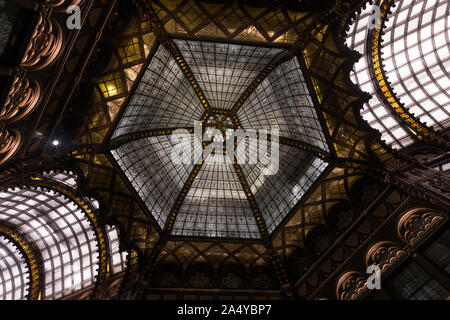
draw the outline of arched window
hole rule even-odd
[[[125,270],[127,258],[128,253],[120,251],[119,242],[119,229],[115,226],[110,226],[106,225],[106,231],[108,238],[109,242],[110,266],[110,270],[111,274],[116,274],[121,272]]]
[[[42,261],[44,275],[41,276],[43,283],[42,299],[56,299],[86,287],[93,285],[98,271],[99,258],[97,238],[90,221],[83,210],[75,203],[61,194],[52,190],[48,190],[38,187],[31,187],[27,188],[12,188],[0,193],[0,221],[7,221],[31,243],[39,250]]]
[[[433,129],[442,129],[447,127],[450,122],[450,78],[448,70],[450,70],[450,53],[449,49],[450,29],[450,18],[449,14],[450,6],[447,0],[396,0],[391,8],[392,12],[385,17],[386,23],[380,34],[381,40],[381,66],[389,83],[393,95],[415,119]],[[371,45],[368,38],[369,27],[373,25],[376,18],[374,6],[367,4],[351,23],[346,39],[346,43],[348,47],[361,53],[362,57],[354,66],[351,76],[352,81],[365,91],[373,96],[364,106],[361,115],[371,126],[381,132],[383,141],[395,148],[402,148],[412,143],[414,134],[408,128],[400,115],[394,113],[394,109],[377,95],[378,83],[374,82],[369,63],[371,56],[368,51]]]

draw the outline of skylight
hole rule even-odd
[[[110,142],[112,155],[132,187],[161,229],[169,229],[172,236],[186,236],[260,239],[262,230],[256,215],[261,214],[267,232],[272,233],[289,214],[325,169],[327,164],[323,159],[329,150],[297,58],[286,59],[267,69],[279,56],[286,53],[286,49],[184,40],[174,40],[170,45],[160,45],[124,111]],[[279,142],[279,168],[272,174],[267,174],[262,163],[238,163],[237,159],[244,152],[260,155],[258,147],[250,143],[244,148],[238,148],[250,138],[236,140],[234,157],[217,149],[212,154],[197,157],[182,152],[181,161],[173,161],[173,151],[179,143],[172,135],[177,128],[191,135],[184,146],[193,145],[189,152],[202,154],[213,141],[205,141],[203,133],[222,133],[211,139],[218,145],[227,143],[233,136],[233,130],[263,132],[256,137],[267,144]],[[266,166],[275,151],[271,150],[264,158]],[[266,76],[258,82],[254,81],[267,68]],[[223,154],[222,161],[212,160]],[[202,128],[199,135],[197,129],[198,125]]]

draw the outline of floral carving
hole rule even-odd
[[[407,256],[407,252],[400,249],[396,244],[386,241],[382,241],[384,242],[379,242],[372,246],[368,251],[366,257],[366,266],[375,265],[379,267],[382,273],[389,269],[392,266],[402,260]]]
[[[337,283],[337,298],[340,300],[356,300],[364,293],[368,290],[366,286],[366,281],[360,273],[355,271],[349,271],[342,275],[339,279]]]
[[[19,69],[13,81],[4,105],[0,110],[0,120],[7,122],[13,122],[22,119],[32,111],[38,102],[40,94],[40,87],[36,81],[28,79],[23,69]]]
[[[53,21],[43,13],[39,17],[39,19],[26,50],[21,62],[21,66],[29,68],[31,70],[39,70],[44,68],[51,64],[55,60],[62,48],[62,32],[58,23]]]
[[[437,212],[433,212],[424,208],[422,209],[416,209],[408,212],[402,216],[398,223],[398,232],[401,238],[407,243],[414,247],[428,234],[438,225],[446,218]]]
[[[0,120],[2,123],[0,126],[0,164],[6,163],[17,150],[20,144],[20,135],[18,131],[8,127],[25,117],[34,110],[39,100],[41,91],[39,83],[28,76],[29,71],[33,71],[42,69],[48,66],[55,61],[61,50],[63,41],[62,30],[58,23],[54,21],[49,17],[51,13],[50,7],[55,7],[63,5],[71,5],[80,3],[80,0],[45,0],[39,11],[37,22],[19,66],[16,72],[12,79],[10,87],[4,103],[0,108]]]
[[[0,122],[0,165],[9,159],[17,150],[20,144],[20,133],[16,130],[11,130],[11,131],[7,129],[6,125]]]

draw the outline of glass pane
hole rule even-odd
[[[9,189],[5,192],[0,192],[0,220],[6,220],[14,224],[15,228],[41,250],[42,261],[44,268],[44,289],[42,297],[46,299],[56,299],[73,292],[79,288],[84,288],[93,284],[97,273],[99,260],[97,239],[90,222],[80,207],[64,196],[51,190],[44,190],[38,187],[27,189]],[[80,277],[75,271],[88,268],[89,272]]]
[[[423,269],[415,262],[411,262],[408,266],[392,279],[388,284],[388,290],[391,296],[396,299],[415,300],[442,300],[447,298],[450,293],[441,285],[437,282]]]
[[[29,289],[29,270],[25,259],[22,254],[16,246],[6,238],[0,235],[0,300],[25,300]]]

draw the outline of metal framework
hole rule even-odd
[[[38,256],[35,250],[29,242],[21,235],[5,224],[3,222],[0,226],[0,250],[2,258],[1,267],[1,289],[0,300],[20,300],[27,299],[34,300],[39,298],[41,289],[42,279],[40,279],[42,272],[42,268],[37,260]]]
[[[373,21],[374,9],[368,3],[351,23],[346,42],[349,47],[362,53],[363,57],[355,64],[352,79],[361,89],[370,93],[372,97],[365,105],[361,113],[363,117],[371,126],[380,131],[385,142],[395,148],[402,148],[417,140],[424,140],[432,144],[442,144],[445,140],[432,129],[445,129],[449,115],[446,106],[449,100],[446,93],[446,87],[442,85],[448,78],[447,66],[450,55],[445,27],[445,12],[449,10],[447,2],[421,1],[412,3],[403,1],[389,1],[380,5],[380,21]],[[375,24],[380,23],[381,28]]]
[[[291,297],[307,299],[361,297],[360,278],[366,267],[355,262],[388,257],[386,261],[378,261],[389,273],[410,258],[434,277],[425,279],[417,276],[413,293],[398,292],[401,297],[424,297],[426,289],[434,297],[443,296],[448,288],[448,257],[410,244],[403,236],[415,238],[416,230],[396,231],[394,222],[410,207],[428,205],[428,201],[439,207],[446,203],[446,178],[428,171],[420,181],[411,177],[423,174],[412,162],[392,151],[360,117],[359,109],[370,99],[347,79],[357,55],[346,48],[339,37],[354,12],[344,7],[358,8],[361,1],[342,1],[332,9],[317,13],[298,13],[277,2],[271,6],[256,9],[241,1],[214,3],[207,1],[142,1],[136,13],[126,14],[118,2],[85,1],[82,29],[69,34],[60,61],[38,81],[45,89],[36,113],[28,122],[33,124],[22,141],[27,148],[20,151],[19,164],[0,173],[3,184],[25,186],[19,191],[8,191],[7,201],[26,192],[37,192],[49,198],[23,209],[27,213],[55,202],[75,207],[83,212],[81,220],[90,224],[87,229],[98,253],[98,270],[91,282],[68,297],[174,298],[211,297],[282,298]],[[396,30],[406,25],[402,17],[419,18],[435,35],[425,39],[419,31],[419,52],[399,51],[414,63],[431,61],[442,67],[447,63],[445,49],[434,45],[443,38],[442,3],[432,7],[429,0],[422,9],[423,17],[408,6],[391,7],[392,1],[384,1],[388,6],[382,8],[386,23],[380,31],[364,32],[369,8],[358,13],[350,30],[354,37],[347,41],[375,58],[368,64],[358,63],[353,76],[364,88],[372,86],[379,104],[407,102],[407,94],[393,95],[394,88],[419,79],[388,73],[389,60],[402,69],[395,53],[397,48]],[[193,134],[192,119],[201,121],[205,130],[220,129],[223,142],[228,138],[226,129],[280,127],[280,169],[278,175],[265,177],[257,166],[237,163],[236,158],[224,163],[208,163],[203,158],[198,164],[173,166],[168,152],[174,144],[168,137],[178,128]],[[438,121],[439,109],[426,109],[427,100],[443,96],[436,92],[418,100],[417,120],[402,106],[404,117],[391,104],[385,115],[363,109],[364,119],[371,113],[384,122],[383,139],[391,135],[393,147],[407,145],[415,136],[409,129],[440,147],[440,134],[418,121],[426,116]],[[431,211],[414,215],[414,223],[406,223],[401,227],[423,226],[427,238],[448,219],[444,213]],[[72,132],[70,149],[51,146],[52,139],[71,131],[74,123],[83,123]],[[38,281],[30,281],[33,298],[48,298]],[[50,169],[22,178],[48,161]],[[53,156],[32,158],[42,149]],[[436,90],[427,78],[423,90]],[[444,60],[425,60],[431,52]],[[208,145],[194,139],[199,152]],[[392,98],[384,95],[383,87],[392,93]],[[406,131],[404,136],[396,136],[397,129]],[[377,180],[391,181],[389,185],[377,183]],[[34,273],[44,282],[43,272]],[[26,248],[15,239],[16,248]],[[426,257],[411,257],[410,251]],[[438,83],[437,88],[446,91],[446,86]],[[390,241],[373,242],[374,237]],[[51,222],[41,224],[51,229]]]
[[[284,49],[182,40],[168,40],[158,48],[112,135],[111,153],[161,228],[169,230],[173,235],[188,236],[236,238],[259,238],[255,228],[265,237],[277,227],[326,166],[323,162],[311,164],[316,172],[309,170],[298,170],[290,166],[293,160],[304,165],[307,154],[302,150],[315,150],[323,159],[328,149],[296,57],[288,59]],[[285,205],[282,199],[285,195],[271,195],[272,203],[262,216],[254,198],[258,190],[257,185],[265,184],[260,168],[254,177],[255,168],[244,166],[243,171],[235,160],[227,164],[205,164],[206,159],[195,165],[175,165],[171,163],[171,151],[178,145],[166,137],[178,128],[191,133],[193,120],[200,121],[208,128],[213,124],[226,137],[226,129],[221,123],[226,119],[233,119],[239,129],[265,129],[280,128],[282,137],[277,141],[269,138],[269,142],[282,141],[282,156],[294,152],[290,161],[282,161],[282,170],[289,172],[295,170],[308,178],[304,181],[299,175],[299,185]],[[272,181],[270,185],[274,191],[282,181]],[[194,136],[194,154],[201,149]],[[266,192],[258,193],[258,199],[268,198]],[[302,119],[302,123],[292,123],[290,118]],[[252,181],[248,186],[246,175],[250,174]],[[273,108],[262,113],[262,106]],[[287,151],[296,146],[298,151]],[[183,157],[192,157],[187,152]],[[270,212],[279,207],[279,211]],[[185,147],[190,148],[188,141]],[[284,172],[283,177],[290,175]]]

